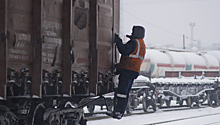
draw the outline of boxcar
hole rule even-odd
[[[4,124],[21,124],[32,125],[45,124],[49,125],[60,124],[79,124],[83,125],[86,124],[83,113],[83,109],[77,106],[81,100],[87,97],[101,95],[113,91],[114,84],[116,83],[116,79],[113,74],[114,66],[117,61],[117,52],[113,41],[115,33],[119,33],[119,20],[120,0],[0,0],[0,12],[1,16],[0,21],[0,95],[0,122]]]

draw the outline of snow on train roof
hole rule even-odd
[[[164,83],[164,84],[168,83],[183,84],[202,84],[207,83],[205,84],[209,83],[207,84],[212,84],[216,81],[215,80],[205,79],[194,79],[193,77],[191,78],[180,78],[182,79],[176,78],[155,78],[151,79],[151,83]]]
[[[158,50],[152,49],[148,49],[148,51],[147,49],[148,53],[145,57],[145,58],[150,59],[151,59],[151,63],[160,63],[171,64],[171,59],[169,58],[172,58],[174,64],[184,64],[185,66],[185,60],[182,55],[179,54],[179,52],[168,51],[164,53]]]
[[[199,55],[193,52],[178,52],[168,51],[165,53],[162,52],[158,50],[154,49],[147,49],[147,54],[145,56],[146,59],[150,59],[151,61],[151,63],[160,63],[171,64],[170,55],[174,62],[174,64],[184,64],[191,65],[208,66],[219,66],[220,60],[220,51],[210,51],[203,55]]]
[[[135,82],[150,82],[149,78],[142,75],[140,75],[137,77],[138,78],[133,81]]]
[[[179,84],[212,84],[218,79],[213,80],[207,79],[194,79],[193,77],[175,78],[154,78],[150,80],[149,78],[141,75],[137,77],[138,78],[133,81],[136,82],[145,82],[158,83],[162,83],[166,84],[170,83]]]
[[[159,50],[152,49],[148,49],[147,52],[147,54],[145,58],[150,59],[151,59],[151,63],[161,63],[170,64],[171,63],[168,55],[159,51]]]
[[[182,55],[178,52],[169,51],[169,53],[172,57],[175,64],[184,64],[185,66],[185,60]]]
[[[195,64],[203,66],[207,66],[206,65],[205,61],[202,56],[197,55],[196,53],[188,52],[179,52],[184,58],[187,65]]]

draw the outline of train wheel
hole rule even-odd
[[[201,104],[205,102],[207,100],[207,96],[205,95],[203,96],[202,97],[202,101],[200,102]]]
[[[4,105],[0,105],[0,121],[1,125],[15,125],[16,124],[17,125],[18,119],[16,115],[12,112],[9,110],[11,109],[9,109],[5,106]]]
[[[10,125],[10,121],[5,115],[1,115],[0,113],[0,120],[1,124],[6,125]]]
[[[94,105],[90,104],[92,105],[87,105],[87,108],[90,114],[93,115],[95,107],[95,105]]]
[[[143,94],[142,103],[144,112],[148,112],[149,103],[148,105],[146,94],[145,93]]]
[[[215,105],[219,105],[219,99],[217,91],[215,95],[215,99],[214,102],[215,100]]]
[[[183,104],[183,100],[180,100],[179,103],[179,104],[182,108]]]
[[[161,98],[159,98],[159,108],[161,108],[164,103],[164,100]]]
[[[112,105],[108,105],[108,110],[113,111],[113,106]]]
[[[45,112],[45,108],[43,104],[44,103],[41,103],[36,106],[32,105],[30,110],[30,114],[28,114],[28,118],[27,121],[28,119],[28,124],[26,125],[46,125],[46,123],[44,121],[43,117]]]
[[[193,98],[189,97],[187,99],[187,106],[191,108],[192,106],[193,108],[193,104],[192,99]]]
[[[129,100],[126,107],[126,112],[127,114],[131,114],[133,110],[132,110],[131,106],[131,102]]]
[[[211,94],[209,93],[208,92],[207,97],[208,105],[211,106],[213,106],[212,99],[211,98]]]
[[[195,97],[196,106],[199,107],[200,106],[199,97]]]
[[[154,111],[154,113],[157,109],[156,101],[154,100],[153,99],[154,102],[152,106],[152,107]]]
[[[169,106],[170,108],[171,102],[170,98],[169,100],[166,100],[166,104],[168,108]]]

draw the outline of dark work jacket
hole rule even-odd
[[[121,54],[124,55],[129,55],[135,51],[136,45],[136,41],[133,39],[130,40],[125,44],[122,43],[122,40],[118,41],[120,40],[116,41],[118,40],[115,41],[118,49]],[[117,68],[116,71],[117,74],[123,74],[125,73],[129,75],[132,79],[136,79],[138,77],[139,73],[134,71],[123,69]]]
[[[144,29],[137,26],[138,27],[134,26],[132,30],[133,31],[131,35],[129,37],[128,35],[126,36],[130,38],[130,40],[125,44],[123,44],[122,39],[121,39],[117,36],[116,35],[115,42],[118,49],[121,54],[127,56],[134,52],[136,48],[137,44],[136,46],[136,42],[135,39],[139,39],[139,38],[143,39],[145,35],[145,33]],[[122,73],[126,73],[130,74],[133,79],[133,75],[134,77],[134,79],[138,77],[139,73],[134,71],[123,69],[121,69],[117,68],[117,70],[119,74]]]

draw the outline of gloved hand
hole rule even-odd
[[[127,35],[125,36],[131,39],[132,36],[131,35]]]
[[[115,34],[115,43],[122,42],[122,39],[120,38],[118,34]]]

